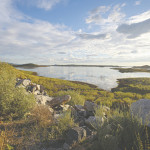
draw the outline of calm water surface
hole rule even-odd
[[[107,90],[111,90],[111,88],[113,88],[117,86],[117,79],[123,78],[140,77],[150,77],[150,73],[121,73],[117,70],[114,70],[108,67],[70,67],[64,66],[66,67],[56,66],[51,66],[49,67],[40,67],[32,69],[23,69],[24,70],[33,71],[37,72],[39,76],[43,76],[47,77],[63,79],[68,80],[76,81],[80,81],[90,83],[96,85],[100,88]],[[21,69],[23,68],[19,68]]]

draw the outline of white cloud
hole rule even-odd
[[[132,23],[136,23],[141,22],[145,20],[150,19],[150,10],[148,11],[147,11],[138,15],[130,17],[127,23],[131,24]]]
[[[125,14],[121,12],[121,7],[125,7],[125,4],[121,6],[117,5],[111,10],[108,6],[99,7],[93,11],[90,15],[98,14],[102,15],[106,12],[107,17],[102,16],[105,22],[101,22],[97,25],[104,25],[104,31],[102,27],[98,32],[85,33],[81,28],[78,32],[76,32],[63,25],[54,25],[49,22],[43,21],[28,17],[21,13],[17,11],[13,5],[12,0],[6,0],[1,3],[0,8],[0,60],[12,62],[17,63],[28,63],[28,62],[49,64],[50,63],[90,63],[97,64],[95,63],[108,64],[118,64],[124,63],[128,61],[129,63],[138,61],[145,62],[149,62],[149,58],[150,54],[149,50],[150,48],[150,33],[146,32],[135,38],[131,39],[126,38],[125,34],[118,33],[115,29],[118,27],[118,23],[124,22],[124,18]],[[146,17],[150,13],[146,12],[145,13],[134,16],[128,19],[126,23],[130,24],[134,23],[143,22],[139,20],[143,17],[147,18]],[[106,27],[109,26],[109,32],[107,32]],[[93,23],[96,24],[94,20],[89,24]]]
[[[87,24],[103,25],[110,24],[116,24],[120,23],[125,16],[125,14],[121,12],[121,8],[127,5],[124,3],[120,5],[119,4],[114,6],[115,7],[107,6],[102,6],[98,7],[90,12],[88,18],[85,20]]]
[[[140,5],[141,3],[141,1],[135,1],[135,5]]]
[[[36,6],[38,8],[43,9],[47,11],[51,9],[52,9],[52,7],[59,3],[64,2],[66,2],[66,0],[25,0],[21,1],[23,0],[17,0],[20,2],[24,5],[26,5],[31,6],[29,5]]]
[[[37,2],[37,6],[38,8],[42,8],[46,10],[50,10],[53,6],[62,1],[63,0],[36,0]]]

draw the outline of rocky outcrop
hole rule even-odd
[[[78,124],[78,127],[74,127],[70,129],[66,132],[67,134],[66,139],[63,145],[64,146],[61,146],[60,150],[67,150],[71,149],[74,144],[79,142],[86,138],[91,137],[92,139],[94,134],[95,136],[95,129],[100,126],[102,126],[107,116],[107,112],[110,111],[110,108],[105,106],[101,106],[101,107],[94,103],[90,101],[85,101],[84,105],[78,105],[70,106],[69,104],[65,104],[67,103],[71,100],[71,96],[69,95],[65,95],[56,97],[52,97],[47,95],[43,86],[38,84],[32,83],[30,79],[17,79],[16,87],[25,88],[27,93],[32,93],[35,97],[36,101],[38,105],[44,105],[48,108],[52,115],[54,123],[59,123],[60,118],[62,118],[67,110],[70,110],[75,122],[76,123]],[[102,110],[102,116],[95,116],[95,111],[97,108]]]
[[[134,116],[138,117],[142,119],[142,123],[145,125],[146,125],[150,127],[150,99],[141,99],[131,104],[130,111],[131,109],[131,115]]]

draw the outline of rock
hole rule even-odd
[[[48,107],[49,110],[53,115],[54,111],[51,107]]]
[[[110,111],[110,108],[106,106],[101,106],[103,107],[103,111],[108,112],[106,111]]]
[[[70,107],[70,105],[66,105],[68,104],[64,105],[60,105],[62,108],[63,112],[68,110]]]
[[[95,109],[99,106],[94,103],[90,101],[85,101],[84,108],[88,111],[94,112],[95,110]]]
[[[116,150],[120,150],[120,148],[118,146],[118,140],[115,136],[108,134],[106,134],[104,138],[105,140],[105,142],[106,140],[108,144],[107,144],[105,148],[108,149]]]
[[[86,130],[84,128],[80,127],[75,127],[73,128],[68,130],[66,141],[66,142],[68,145],[72,145],[79,142],[84,138],[86,137]]]
[[[33,94],[37,89],[37,85],[33,85],[30,87],[30,90]]]
[[[35,90],[33,94],[36,95],[40,95],[41,94],[39,90],[36,90],[36,92]]]
[[[82,116],[86,117],[87,114],[86,111],[82,105],[74,105],[75,110],[76,110],[79,117]]]
[[[71,112],[71,118],[72,116],[75,120],[78,116],[77,112],[74,107],[70,106]]]
[[[81,105],[74,105],[74,108],[78,111],[80,111],[85,108]]]
[[[39,84],[36,85],[37,89],[37,90],[41,91],[40,90],[41,85],[37,85]]]
[[[40,85],[40,92],[43,93],[45,89],[43,85]]]
[[[85,124],[90,127],[95,129],[100,126],[102,126],[104,122],[104,118],[99,116],[90,116],[89,118],[85,120]]]
[[[26,87],[30,85],[31,84],[31,80],[29,79],[22,79],[18,81],[16,85],[17,86],[18,86],[22,85]]]
[[[72,148],[66,143],[64,143],[63,148],[65,150],[70,150]]]
[[[142,119],[142,123],[145,125],[149,126],[150,128],[150,99],[141,99],[131,104],[130,111],[131,109],[131,115],[135,116],[136,117],[140,117],[138,118]]]
[[[83,110],[78,111],[78,116],[85,117],[87,116],[87,113],[85,109],[81,109]]]
[[[86,131],[86,135],[87,137],[93,135],[92,129],[91,131],[87,126],[82,126],[82,129],[83,127]]]
[[[53,107],[66,103],[70,101],[71,97],[70,95],[63,95],[65,96],[61,96],[54,98],[50,101],[48,101],[47,105],[51,106],[52,107]]]
[[[48,105],[46,104],[54,98],[52,97],[51,97],[43,95],[35,95],[36,100],[38,104]]]

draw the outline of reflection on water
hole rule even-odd
[[[80,81],[89,83],[94,84],[103,89],[107,90],[111,90],[111,88],[113,88],[117,86],[117,79],[122,78],[141,77],[150,77],[150,73],[121,73],[117,70],[114,70],[107,67],[67,67],[55,66],[52,66],[48,67],[42,67],[31,69],[26,69],[24,70],[34,71],[38,73],[38,75],[47,77],[63,79],[68,80],[76,81]]]

